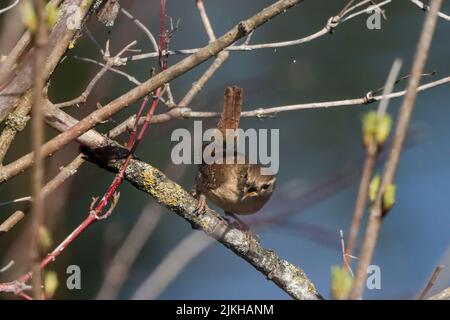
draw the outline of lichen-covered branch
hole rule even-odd
[[[125,172],[125,179],[137,188],[153,197],[156,201],[184,219],[195,229],[201,230],[221,243],[249,263],[293,298],[302,300],[321,299],[320,295],[306,275],[303,270],[289,262],[280,258],[275,251],[263,248],[260,244],[258,238],[252,234],[244,232],[231,226],[217,213],[209,208],[202,216],[194,213],[197,206],[197,200],[193,197],[179,185],[169,179],[158,169],[144,162],[137,160],[131,160]],[[108,169],[119,171],[124,160],[110,160],[107,165]]]

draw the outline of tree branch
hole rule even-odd
[[[279,14],[303,1],[304,0],[279,0],[248,19],[241,22],[221,37],[203,48],[196,53],[186,58],[181,61],[119,97],[102,108],[93,112],[68,130],[61,133],[57,136],[43,145],[42,150],[42,156],[46,157],[54,153],[70,142],[74,140],[87,131],[144,96],[183,74],[217,54],[232,43],[248,34],[253,30]],[[2,168],[0,175],[0,182],[5,181],[28,168],[33,163],[33,155],[29,154],[22,157],[11,164]]]
[[[377,196],[370,210],[369,220],[361,250],[355,278],[354,286],[350,295],[350,299],[360,299],[364,291],[367,269],[371,262],[381,224],[383,206],[382,199],[387,187],[393,183],[395,176],[410,120],[411,115],[413,110],[422,73],[427,59],[437,20],[437,14],[441,5],[443,0],[433,0],[430,11],[427,15],[418,44],[411,72],[411,77],[408,84],[405,97],[401,107],[390,153],[386,163],[380,187],[378,191]]]
[[[253,234],[244,232],[231,226],[215,211],[209,209],[202,215],[198,215],[194,212],[199,202],[179,185],[169,179],[160,171],[147,163],[132,159],[125,171],[125,179],[137,188],[153,197],[156,201],[187,221],[195,229],[201,230],[224,245],[245,260],[292,297],[296,299],[321,299],[313,284],[307,277],[303,271],[289,262],[280,258],[274,251],[261,247],[258,238]],[[110,169],[117,171],[121,169],[124,160],[111,160],[106,164]]]

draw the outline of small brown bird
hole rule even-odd
[[[202,163],[199,168],[194,187],[192,191],[193,195],[199,199],[198,213],[204,212],[206,205],[206,198],[216,205],[224,210],[226,215],[232,216],[244,230],[249,227],[240,219],[235,214],[246,215],[254,213],[261,209],[269,199],[274,190],[276,177],[275,175],[261,175],[261,166],[258,164],[250,164],[247,157],[234,151],[233,164],[227,164],[227,156],[225,150],[222,150],[223,158],[223,164],[214,163],[210,164]],[[237,130],[239,127],[239,123],[243,100],[243,90],[235,86],[225,88],[223,112],[218,127],[224,138],[224,146],[227,138],[225,133],[227,129]]]

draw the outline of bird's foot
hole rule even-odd
[[[201,194],[198,197],[198,204],[194,212],[197,215],[203,215],[208,207],[206,203],[206,199],[205,195]]]

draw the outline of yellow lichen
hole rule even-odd
[[[145,172],[144,171],[143,178],[143,186],[145,191],[149,193],[151,193],[152,188],[153,189],[156,182],[154,175],[153,169],[150,167],[149,166]]]

